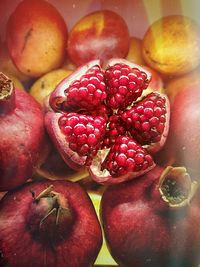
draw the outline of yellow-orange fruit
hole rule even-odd
[[[23,82],[28,80],[31,78],[29,77],[18,70],[16,66],[14,64],[10,56],[7,48],[5,43],[2,43],[0,47],[1,51],[0,56],[0,71],[7,74],[11,75],[15,77],[21,81]]]
[[[126,59],[130,61],[139,65],[145,65],[145,62],[142,55],[142,40],[136,37],[131,37],[130,40],[130,44],[128,53],[126,57]]]
[[[47,96],[53,91],[59,82],[60,82],[66,77],[72,73],[72,71],[71,70],[57,69],[47,73],[34,82],[34,83],[30,89],[30,94],[42,105],[45,98]]]
[[[65,56],[67,39],[67,28],[64,20],[56,9],[49,3],[43,0],[23,0],[17,7],[10,17],[8,22],[6,38],[9,51],[11,57],[19,70],[25,74],[32,77],[37,77],[59,67],[62,63]]]
[[[143,41],[143,56],[147,64],[156,70],[164,74],[180,75],[188,72],[192,70],[197,67],[200,63],[200,28],[198,24],[194,21],[191,18],[179,15],[172,15],[160,19],[155,22],[150,26],[145,35]]]

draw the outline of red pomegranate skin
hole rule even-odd
[[[15,88],[15,107],[8,114],[0,113],[0,171],[1,175],[0,182],[0,191],[5,191],[10,190],[21,184],[31,177],[39,159],[44,139],[44,129],[43,114],[41,106],[26,92]]]
[[[97,256],[101,246],[102,238],[101,228],[91,201],[83,189],[77,184],[67,181],[41,181],[39,182],[28,183],[19,189],[19,190],[8,193],[6,195],[1,201],[0,206],[0,248],[1,253],[0,262],[0,266],[15,267],[87,267],[92,266]],[[69,205],[75,216],[72,226],[66,238],[61,239],[60,242],[45,243],[39,241],[36,236],[32,235],[29,230],[28,220],[27,219],[33,199],[31,192],[34,192],[37,197],[40,193],[45,189],[51,185],[53,185],[53,191],[62,194],[67,200]]]
[[[184,88],[175,96],[174,103],[172,107],[171,114],[170,132],[171,149],[175,148],[177,158],[179,162],[183,164],[187,167],[195,171],[200,172],[200,110],[200,105],[199,107],[200,99],[200,85],[192,85]]]
[[[125,267],[142,267],[146,266],[151,267],[189,267],[197,266],[200,262],[199,252],[200,244],[200,208],[198,192],[197,192],[189,205],[175,210],[165,209],[162,202],[156,201],[155,196],[152,192],[158,185],[158,180],[164,168],[156,167],[154,169],[138,179],[123,184],[111,186],[104,192],[101,203],[101,215],[106,241],[112,256],[119,265]]]

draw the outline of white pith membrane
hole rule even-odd
[[[147,167],[146,169],[133,172],[129,172],[125,174],[118,177],[112,177],[110,173],[107,169],[102,169],[101,165],[105,160],[110,151],[110,148],[99,149],[96,156],[92,160],[92,162],[88,169],[90,174],[94,180],[100,183],[119,183],[126,180],[131,179],[135,177],[143,174],[155,167],[154,161],[151,166]],[[66,100],[67,97],[66,90],[75,80],[79,80],[88,70],[94,66],[98,66],[101,68],[99,60],[94,60],[83,66],[79,68],[66,79],[61,82],[56,88],[50,96],[50,103],[52,108],[57,112],[62,112],[58,114],[64,115],[65,111],[59,109]],[[81,157],[75,152],[73,152],[68,155],[69,149],[69,145],[66,140],[66,136],[59,131],[58,126],[56,126],[56,122],[58,124],[58,117],[48,113],[50,127],[46,126],[49,130],[50,136],[53,136],[53,140],[61,155],[65,161],[69,166],[73,168],[73,166],[69,163],[69,159],[74,162],[78,169],[84,166],[87,157]],[[146,145],[142,145],[141,147],[151,153],[157,152],[160,148],[160,146],[164,144],[168,134],[168,127],[165,126],[169,124],[169,113],[167,109],[169,102],[166,96],[156,92],[155,94],[159,95],[162,99],[164,97],[166,102],[165,103],[166,111],[165,115],[166,119],[164,130],[162,134],[159,142],[153,143]],[[144,72],[147,76],[146,80],[150,81],[151,76],[146,70],[137,65],[133,63],[128,62],[123,59],[111,59],[103,67],[104,70],[116,64],[124,64],[132,68],[136,68]],[[144,96],[141,96],[128,107],[130,107],[141,100]],[[113,110],[113,114],[117,114],[117,110]],[[60,132],[58,133],[55,134],[55,130]],[[51,120],[53,120],[55,123],[52,124]],[[57,117],[55,120],[53,117]]]

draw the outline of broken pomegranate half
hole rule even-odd
[[[87,167],[93,179],[97,182],[103,184],[113,184],[125,181],[141,175],[152,169],[155,165],[152,155],[159,150],[164,144],[168,134],[169,116],[169,102],[166,96],[157,92],[151,92],[150,94],[143,96],[143,91],[147,88],[151,78],[150,74],[144,69],[137,65],[123,59],[111,59],[102,67],[99,60],[94,60],[79,68],[73,73],[61,82],[50,95],[48,104],[52,110],[46,114],[45,122],[49,135],[66,163],[72,168],[77,170],[83,167]]]

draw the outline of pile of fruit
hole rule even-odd
[[[42,0],[22,0],[8,19],[5,42],[0,45],[0,242],[0,267],[86,267],[93,266],[98,256],[104,261],[106,257],[110,257],[110,263],[125,267],[197,267],[200,263],[200,133],[200,26],[189,17],[178,15],[164,17],[151,24],[141,40],[134,36],[130,36],[128,25],[120,15],[110,10],[100,10],[89,14],[79,20],[69,31],[65,21],[54,5]]]

